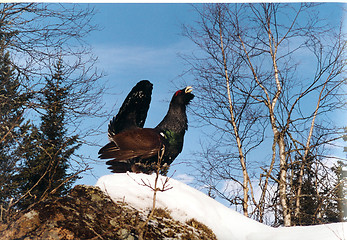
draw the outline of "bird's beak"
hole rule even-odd
[[[193,90],[194,89],[190,86],[189,86],[185,88],[185,93],[191,93]]]

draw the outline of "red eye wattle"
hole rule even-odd
[[[176,90],[175,96],[177,96],[180,92],[181,94],[182,90],[178,90],[177,92]]]

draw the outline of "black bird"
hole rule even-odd
[[[151,91],[145,91],[140,88],[135,89],[141,82],[133,88],[127,97],[116,117],[109,123],[109,137],[111,142],[99,150],[100,159],[112,159],[105,163],[110,165],[109,169],[116,173],[122,173],[127,171],[136,172],[150,173],[156,170],[159,152],[164,151],[161,164],[164,168],[168,167],[178,155],[182,151],[184,135],[188,127],[187,122],[186,107],[194,97],[192,93],[192,87],[187,87],[183,89],[176,91],[171,100],[168,112],[162,121],[154,128],[142,128],[146,117],[149,104]],[[123,122],[125,118],[127,122],[131,122],[130,126],[123,124],[120,129],[113,127],[116,122]],[[132,101],[133,96],[139,96],[135,91],[141,91],[146,94],[138,100]],[[139,117],[141,124],[137,124],[134,115]],[[129,112],[132,116],[127,115]],[[142,113],[137,112],[142,110]]]

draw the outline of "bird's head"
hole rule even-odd
[[[179,104],[180,105],[184,105],[184,106],[189,104],[190,102],[194,97],[195,96],[191,93],[193,90],[194,89],[190,86],[186,87],[186,88],[176,91],[171,101],[173,103]]]

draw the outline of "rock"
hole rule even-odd
[[[135,209],[123,202],[114,202],[97,187],[78,185],[73,188],[67,196],[44,201],[37,204],[29,210],[22,213],[10,223],[6,225],[1,225],[0,230],[0,239],[23,239],[27,240],[34,239],[113,239],[135,240],[138,239],[139,225],[146,220],[144,213]],[[212,231],[204,225],[192,219],[186,223],[181,223],[171,218],[169,211],[162,209],[156,209],[153,216],[145,230],[144,239],[217,239]]]

